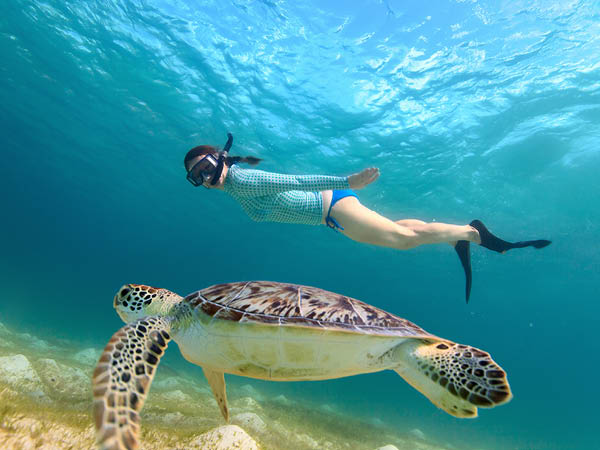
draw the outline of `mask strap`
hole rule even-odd
[[[225,159],[232,145],[233,141],[233,137],[231,133],[227,133],[228,138],[223,150],[219,156],[218,163],[211,181],[210,185],[215,185],[220,178],[223,170]]]

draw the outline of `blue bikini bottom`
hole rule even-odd
[[[326,225],[336,231],[344,229],[338,222],[335,218],[331,217],[331,211],[333,206],[340,200],[347,197],[352,196],[358,199],[358,195],[352,190],[348,189],[346,190],[333,190],[332,198],[327,215],[325,219]]]

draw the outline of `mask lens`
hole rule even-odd
[[[217,162],[213,155],[207,155],[195,164],[190,170],[187,175],[187,179],[195,186],[199,186],[203,184],[203,182],[211,177],[214,173],[216,166]]]
[[[214,166],[209,156],[213,155],[209,155],[198,162],[194,169],[199,172],[205,173],[207,172],[214,171]]]

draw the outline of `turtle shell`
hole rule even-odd
[[[184,300],[189,306],[216,319],[240,322],[250,322],[273,325],[305,327],[337,330],[365,334],[414,337],[435,337],[409,321],[358,300],[342,295],[314,287],[265,281],[249,281],[214,285],[188,295]]]

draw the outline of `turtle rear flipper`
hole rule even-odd
[[[203,371],[205,376],[212,391],[216,401],[226,422],[229,422],[229,413],[227,401],[226,389],[226,385],[223,372],[219,372],[208,369],[203,366]]]
[[[477,407],[491,408],[509,401],[512,395],[505,373],[492,359],[488,353],[472,347],[441,340],[422,340],[414,339],[401,344],[395,349],[394,354],[400,364],[394,370],[412,386],[424,395],[437,406],[453,416],[464,418],[473,418],[477,416]]]
[[[159,362],[171,339],[169,335],[170,323],[162,317],[149,316],[127,325],[114,334],[104,349],[93,375],[94,414],[98,448],[109,450],[130,450],[139,448],[140,413],[155,374]]]

